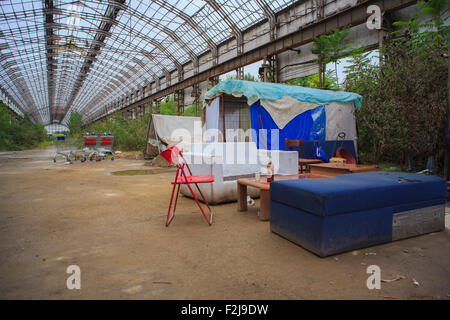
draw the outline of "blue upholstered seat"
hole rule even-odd
[[[373,172],[341,175],[333,178],[323,179],[304,179],[271,182],[271,230],[276,233],[322,256],[328,255],[381,243],[392,241],[393,219],[394,214],[418,209],[445,205],[447,189],[446,181],[437,177],[405,173],[377,171]]]

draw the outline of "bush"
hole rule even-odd
[[[111,133],[115,135],[114,147],[116,150],[127,151],[136,151],[144,149],[146,140],[148,122],[151,114],[146,114],[146,115],[130,121],[121,114],[114,114],[104,122],[97,122],[89,125],[85,130],[85,132],[105,133]]]
[[[20,117],[15,115],[12,111],[8,109],[0,102],[0,150],[22,150],[36,147],[48,137],[47,133],[43,125],[36,123],[32,123],[28,117]]]
[[[396,24],[407,27],[398,38],[398,31],[391,35],[381,52],[384,57],[383,66],[371,66],[365,54],[358,52],[353,55],[353,65],[349,68],[345,86],[346,91],[356,92],[363,96],[363,106],[357,113],[359,155],[362,161],[376,163],[382,161],[399,163],[405,168],[409,156],[419,167],[424,167],[428,156],[435,156],[438,169],[442,169],[444,150],[447,96],[448,60],[446,56],[448,41],[448,28],[439,28],[439,18],[432,28],[428,25],[422,25],[419,29],[417,21],[413,19],[411,22]],[[433,5],[429,2],[423,5]]]

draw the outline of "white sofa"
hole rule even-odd
[[[237,187],[236,180],[240,178],[247,178],[254,177],[256,173],[266,174],[269,157],[271,157],[274,167],[275,174],[285,175],[298,173],[298,154],[296,151],[258,150],[254,142],[233,142],[229,143],[195,143],[191,144],[189,151],[183,154],[194,175],[214,175],[215,179],[214,183],[206,184],[198,184],[207,201],[212,204],[216,204],[225,202],[236,201],[237,197]],[[248,187],[248,194],[253,198],[259,197],[259,189]],[[191,194],[187,186],[182,185],[180,191],[183,195],[191,197]],[[197,197],[199,197],[198,191],[193,187]]]

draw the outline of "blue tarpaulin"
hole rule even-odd
[[[270,115],[261,105],[259,101],[256,101],[250,108],[252,135],[252,141],[256,142],[259,149],[266,149],[266,142],[268,150],[285,150],[285,138],[290,139],[295,139],[312,140],[314,133],[318,135],[318,141],[324,141],[326,136],[326,123],[325,106],[321,106],[303,113],[293,118],[281,131],[275,123]],[[278,136],[278,147],[276,142],[271,140],[272,138],[276,139]],[[272,131],[273,129],[278,129],[278,134]],[[261,131],[261,123],[262,125],[263,131]]]

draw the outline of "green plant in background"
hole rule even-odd
[[[334,63],[335,70],[336,84],[339,90],[339,81],[338,77],[337,68],[338,60],[346,55],[346,50],[351,46],[352,42],[346,41],[346,39],[350,33],[350,26],[340,30],[337,29],[327,36],[328,41],[328,45],[330,49],[329,52],[329,62]]]
[[[169,97],[162,101],[161,104],[161,114],[166,115],[178,115],[178,111],[175,105],[173,98],[173,96],[169,96]]]
[[[408,156],[412,158],[418,167],[424,167],[428,155],[434,155],[438,167],[442,167],[443,159],[447,96],[448,58],[445,54],[448,52],[448,28],[443,25],[443,17],[448,9],[448,4],[441,1],[418,1],[420,10],[411,21],[394,23],[403,29],[391,33],[380,53],[385,58],[381,66],[372,66],[367,56],[362,50],[353,52],[352,65],[347,70],[347,77],[344,90],[358,93],[363,96],[363,107],[356,113],[358,129],[358,147],[361,161],[370,162],[390,162],[399,163],[406,169]],[[424,13],[431,14],[431,19],[422,20]]]
[[[44,126],[38,123],[32,123],[28,116],[23,117],[17,116],[0,101],[0,150],[22,150],[36,147],[41,143],[46,140],[48,136]]]
[[[313,60],[318,63],[319,71],[318,75],[319,77],[319,88],[324,88],[324,82],[326,67],[326,65],[329,61],[329,55],[330,49],[328,46],[326,35],[320,35],[322,36],[312,38],[313,43],[313,47],[310,51],[314,54],[317,55],[317,59]]]
[[[259,80],[258,78],[249,73],[246,73],[243,78],[242,80],[249,81],[258,82]],[[233,75],[228,75],[226,78],[226,80],[237,80],[237,76]]]
[[[80,135],[83,129],[83,127],[82,116],[77,112],[75,111],[71,113],[69,120],[67,124],[68,127],[71,135],[76,136]]]
[[[327,89],[326,76],[326,65],[331,62],[334,62],[336,83],[337,88],[339,88],[337,69],[338,60],[347,55],[346,51],[350,46],[352,42],[345,41],[350,32],[350,26],[343,29],[337,29],[327,34],[312,38],[313,46],[311,52],[317,56],[315,60],[319,66],[319,88]]]
[[[202,112],[203,105],[204,104],[200,103],[197,110],[196,111],[195,105],[192,105],[185,107],[184,111],[183,116],[192,116],[197,117],[201,116]]]
[[[286,81],[286,84],[302,86],[302,87],[317,88],[322,88],[322,86],[319,78],[319,74],[316,74],[312,75],[295,79]],[[335,73],[334,70],[328,70],[325,72],[325,76],[324,87],[330,89],[337,89]]]
[[[98,122],[91,124],[86,127],[85,132],[106,133],[111,133],[115,135],[114,146],[115,150],[128,151],[134,151],[143,150],[145,146],[145,142],[147,134],[147,128],[150,114],[145,114],[144,116],[131,120],[127,119],[122,114],[118,113],[108,117],[105,122]]]
[[[150,113],[147,113],[143,116],[131,120],[124,116],[120,112],[107,117],[105,121],[101,121],[87,125],[83,132],[105,133],[111,133],[115,135],[114,146],[115,150],[128,151],[140,151],[144,149],[146,144],[147,130],[150,117]],[[173,100],[173,96],[169,96],[161,102],[161,114],[166,115],[178,115],[178,111]],[[183,116],[198,116],[195,112],[195,106],[189,106],[185,108]],[[74,122],[68,121],[74,125],[74,132],[79,128],[79,119],[82,118],[75,115]],[[200,105],[198,113],[201,114],[201,110],[202,106]],[[71,128],[70,123],[68,128]]]

